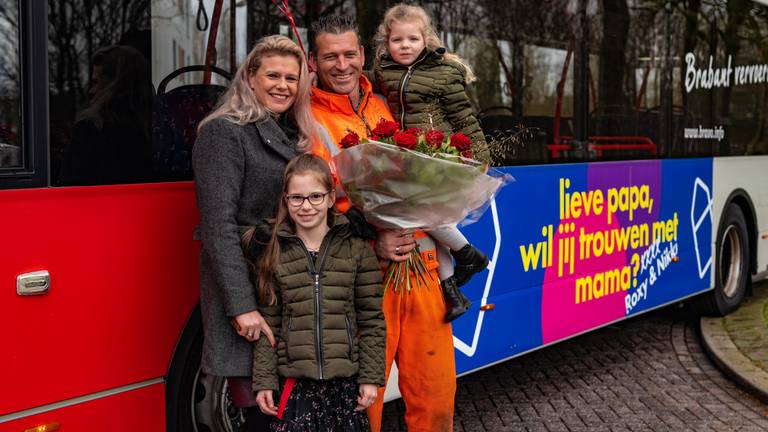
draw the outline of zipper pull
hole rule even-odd
[[[314,274],[313,272],[314,283],[314,287],[316,292],[319,291],[319,273],[315,272]]]

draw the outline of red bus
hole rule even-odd
[[[768,6],[763,2],[672,2],[648,4],[632,0],[549,0],[543,3],[490,0],[454,0],[440,3],[424,2],[436,18],[444,42],[473,65],[479,78],[470,91],[486,134],[501,140],[496,161],[518,181],[503,190],[481,221],[464,229],[469,238],[493,256],[490,268],[466,287],[474,307],[453,324],[458,373],[467,373],[613,322],[690,297],[707,312],[725,314],[737,307],[752,281],[768,273],[768,61]],[[265,34],[292,34],[287,20],[272,3],[253,0],[0,0],[0,226],[4,235],[0,248],[0,380],[0,431],[238,431],[244,419],[230,401],[224,379],[204,375],[199,369],[202,334],[199,309],[197,215],[189,156],[197,122],[211,109],[254,40]],[[303,40],[310,22],[324,12],[357,14],[364,37],[370,36],[383,12],[383,3],[291,1]],[[569,273],[559,246],[570,242],[595,253]],[[597,195],[617,204],[607,223],[579,218],[573,210],[598,212]],[[605,252],[606,239],[624,235],[633,248]],[[633,220],[621,203],[633,195],[646,215]],[[396,397],[396,385],[389,385],[387,398]]]

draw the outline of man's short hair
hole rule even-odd
[[[318,36],[325,33],[337,35],[349,32],[353,32],[357,36],[358,42],[361,42],[357,24],[351,16],[345,15],[326,15],[320,17],[317,21],[313,22],[310,27],[310,39],[312,43],[312,51],[316,51],[317,47],[316,40]]]

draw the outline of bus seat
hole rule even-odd
[[[187,66],[176,71],[166,77],[159,86],[153,109],[153,169],[158,180],[188,180],[192,178],[191,151],[197,137],[197,125],[216,105],[220,96],[227,90],[225,86],[213,84],[196,84],[184,85],[165,91],[169,81],[183,73],[204,70],[210,68],[205,66]],[[229,79],[229,74],[221,68],[209,67],[215,72]]]

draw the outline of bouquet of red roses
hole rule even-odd
[[[331,163],[349,200],[364,213],[368,221],[379,228],[394,229],[428,229],[451,225],[472,223],[477,220],[495,194],[508,177],[490,170],[488,164],[472,159],[472,143],[464,134],[458,133],[447,136],[436,130],[422,131],[418,129],[399,130],[397,123],[382,120],[373,131],[373,139],[361,139],[352,131],[339,142],[343,150],[332,158]],[[414,253],[409,260],[389,268],[385,277],[385,285],[401,286],[400,281],[410,290],[408,270],[415,271],[417,283],[430,275],[424,269],[420,254]]]

